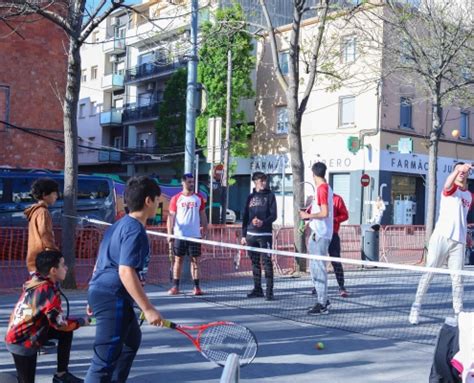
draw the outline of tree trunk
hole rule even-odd
[[[301,116],[296,112],[297,108],[297,103],[296,96],[291,96],[288,91],[287,97],[288,103],[288,117],[290,130],[289,133],[289,142],[291,157],[291,163],[293,179],[293,194],[294,236],[294,244],[297,252],[302,253],[306,253],[306,246],[304,233],[300,233],[298,223],[300,222],[299,211],[300,207],[304,205],[304,189],[301,185],[304,180],[304,162],[302,153],[301,130]],[[306,272],[306,262],[305,258],[297,258],[296,263],[299,271]],[[289,88],[291,90],[291,84]]]
[[[438,96],[431,97],[433,101],[432,116],[432,129],[430,133],[429,159],[428,182],[428,201],[426,221],[426,235],[425,239],[427,244],[433,231],[436,217],[437,193],[437,171],[438,149],[439,138],[442,130],[442,110]]]
[[[79,97],[81,68],[80,47],[75,38],[70,37],[69,42],[67,79],[65,98],[63,105],[64,138],[65,146],[64,183],[64,207],[62,223],[62,249],[68,270],[66,279],[63,284],[65,288],[76,288],[75,269],[75,238],[77,207],[77,199],[78,149],[77,112],[77,106]]]

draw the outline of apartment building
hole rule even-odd
[[[424,224],[427,199],[426,180],[428,172],[428,133],[431,129],[431,103],[417,88],[400,81],[399,77],[391,76],[384,63],[388,51],[375,49],[364,42],[364,34],[343,20],[335,19],[329,23],[323,49],[328,57],[336,51],[335,69],[344,79],[338,88],[328,78],[320,77],[311,95],[302,123],[303,156],[305,163],[305,179],[311,181],[311,165],[318,160],[328,165],[328,180],[335,192],[343,197],[349,209],[350,223],[366,223],[371,219],[373,203],[379,195],[388,204],[383,219],[383,224]],[[252,138],[252,171],[261,170],[271,174],[270,185],[277,194],[280,221],[283,212],[286,223],[292,223],[293,214],[292,181],[288,150],[288,121],[285,95],[275,78],[270,48],[268,40],[261,43],[258,49],[255,133]],[[473,108],[461,108],[454,102],[452,106],[443,110],[444,121],[443,134],[439,146],[438,173],[438,193],[456,161],[473,161],[474,146],[472,139],[474,133]],[[280,27],[279,52],[283,72],[287,71],[287,40],[291,26]],[[302,32],[302,45],[315,37],[318,19],[306,19]],[[384,24],[375,25],[367,23],[366,27],[383,36]],[[303,90],[307,80],[306,69],[302,59],[300,85]],[[369,187],[361,187],[362,174],[370,175]],[[450,134],[455,129],[461,132],[456,139]],[[474,175],[470,174],[470,187],[474,188]],[[362,141],[362,147],[358,150],[357,141]],[[360,20],[359,26],[364,26],[364,20]]]
[[[189,1],[172,2],[163,0],[146,0],[134,6],[135,12],[125,9],[118,10],[112,15],[92,34],[82,50],[82,82],[78,113],[78,126],[81,145],[79,160],[81,171],[94,172],[111,172],[127,176],[138,174],[158,174],[166,179],[177,175],[173,165],[181,156],[169,155],[175,152],[184,152],[183,148],[166,148],[161,145],[155,129],[166,83],[177,69],[186,67],[189,44],[190,22]],[[217,7],[229,6],[232,2],[212,0],[200,3],[198,22],[208,21]],[[276,25],[287,23],[292,19],[283,1],[274,0],[275,6],[270,8],[270,14]],[[262,20],[261,10],[255,8],[255,3],[247,0],[240,0],[242,6],[252,20]],[[254,101],[246,103],[250,124],[254,118]],[[208,175],[207,165],[202,164],[199,171]]]

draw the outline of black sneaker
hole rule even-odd
[[[274,300],[274,297],[273,292],[267,292],[265,298],[266,301],[270,301]]]
[[[56,343],[50,340],[45,341],[42,345],[42,347],[46,349],[51,348],[52,348],[56,347]]]
[[[314,307],[310,309],[307,313],[311,315],[325,315],[329,313],[327,306],[328,305],[324,305],[324,306],[319,303],[317,303]]]
[[[68,372],[66,372],[66,373],[59,377],[56,375],[54,375],[52,382],[55,383],[84,383],[84,380],[77,377]]]
[[[263,290],[254,289],[246,295],[248,296],[246,297],[251,298],[264,297],[264,295]]]

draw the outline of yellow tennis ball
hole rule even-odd
[[[460,133],[459,130],[456,129],[451,132],[451,133],[454,138],[460,137],[459,136]]]
[[[315,349],[321,350],[325,348],[323,347],[325,347],[323,342],[317,342],[315,346],[317,348]]]

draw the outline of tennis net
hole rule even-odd
[[[434,345],[440,327],[447,317],[454,316],[453,305],[452,278],[457,276],[463,280],[464,288],[463,300],[465,311],[474,310],[474,270],[467,269],[459,272],[454,272],[447,269],[431,269],[421,266],[383,262],[362,261],[357,259],[323,257],[280,250],[251,248],[239,245],[239,238],[233,234],[229,236],[225,228],[212,233],[209,239],[186,239],[201,246],[199,278],[204,295],[196,297],[216,304],[243,308],[253,312],[305,323],[386,338]],[[164,228],[148,231],[151,253],[147,282],[163,286],[166,290],[171,287],[170,272],[171,263],[168,251],[167,235]],[[308,263],[315,259],[326,261],[328,273],[328,299],[330,304],[328,315],[312,315],[307,312],[316,302],[311,275],[307,272],[294,273],[297,257]],[[274,300],[267,301],[263,297],[250,299],[246,296],[253,289],[252,265],[247,253],[251,250],[272,258],[274,277]],[[430,272],[433,277],[430,287],[424,297],[418,325],[411,325],[408,320],[411,307],[414,300],[420,278]],[[349,297],[342,297],[331,262],[341,263],[344,270],[345,287],[349,293]],[[192,280],[183,273],[180,282],[180,294],[192,294]],[[98,221],[91,220],[92,224],[100,231],[105,231],[107,227]],[[265,277],[262,264],[262,283],[265,291]]]

